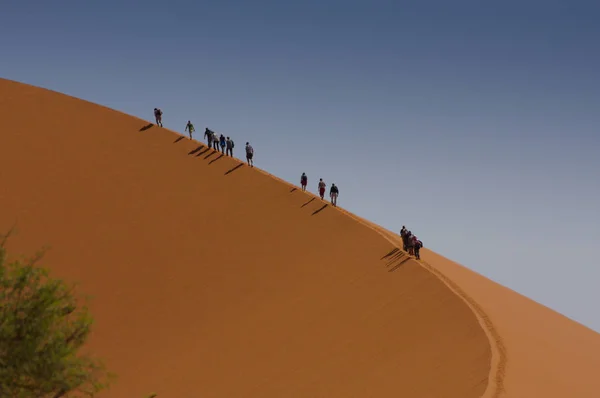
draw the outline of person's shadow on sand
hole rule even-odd
[[[142,127],[139,131],[141,132],[149,129],[155,125],[152,123],[151,123],[147,125]]]

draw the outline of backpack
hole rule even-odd
[[[234,146],[234,141],[232,140],[230,140],[231,144],[231,147],[233,150]]]
[[[307,181],[307,176],[302,176],[301,178],[301,182],[304,183],[308,182]]]

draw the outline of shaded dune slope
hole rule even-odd
[[[237,160],[219,156],[167,130],[154,127],[139,131],[147,122],[116,111],[46,90],[0,79],[1,155],[0,230],[5,231],[16,222],[19,234],[10,241],[11,252],[28,253],[48,244],[51,248],[44,260],[57,274],[80,283],[80,290],[95,297],[91,308],[97,322],[89,345],[120,377],[106,396],[129,398],[153,391],[164,397],[394,397],[406,394],[412,397],[481,397],[488,386],[493,349],[484,326],[472,308],[435,274],[398,252],[377,230],[261,172],[238,164]]]

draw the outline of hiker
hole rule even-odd
[[[195,131],[193,124],[188,120],[187,124],[184,131],[189,131],[190,140],[192,140],[192,135],[193,131]]]
[[[305,173],[303,172],[301,176],[301,181],[300,181],[302,189],[302,191],[306,191],[307,181],[307,177]]]
[[[161,127],[163,126],[162,123],[162,112],[160,109],[156,108],[154,108],[154,113],[156,124]]]
[[[204,138],[207,138],[208,148],[210,148],[212,147],[213,136],[213,132],[207,128],[205,128]]]
[[[219,149],[218,147],[219,143],[219,137],[218,137],[216,132],[211,132],[212,134],[213,149],[216,151],[220,150]]]
[[[420,260],[420,250],[423,246],[423,244],[421,240],[420,240],[415,236],[413,236],[413,247],[415,258],[418,260]]]
[[[221,149],[222,154],[226,154],[225,153],[226,140],[225,137],[222,133],[219,138],[219,142]]]
[[[408,231],[406,235],[406,244],[409,255],[414,255],[414,247],[413,236],[411,231]]]
[[[333,182],[330,189],[330,196],[332,205],[335,207],[337,206],[337,199],[339,192],[338,188]]]
[[[400,233],[402,239],[403,245],[403,250],[406,251],[407,251],[407,244],[406,238],[407,230],[405,226],[403,225],[401,230]]]
[[[322,178],[320,178],[318,185],[318,190],[321,200],[325,199],[324,198],[325,191],[326,187],[326,185]]]
[[[253,157],[254,151],[252,146],[247,141],[245,148],[246,152],[246,156],[247,160],[249,166],[253,167]]]
[[[233,155],[234,141],[228,137],[226,139],[226,155],[233,157]]]

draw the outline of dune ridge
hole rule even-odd
[[[96,297],[92,309],[98,325],[88,347],[103,357],[120,376],[119,384],[101,396],[124,398],[156,391],[160,396],[321,397],[409,396],[416,397],[482,397],[561,396],[596,397],[600,384],[593,375],[600,366],[600,335],[425,248],[420,262],[401,251],[400,236],[342,208],[334,208],[263,169],[246,167],[243,161],[218,155],[203,144],[119,111],[47,89],[0,79],[0,113],[2,120],[0,170],[0,228],[6,230],[16,222],[21,233],[8,245],[12,252],[27,253],[49,243],[52,249],[45,261],[57,274],[80,283],[83,291]]]

